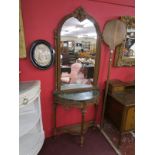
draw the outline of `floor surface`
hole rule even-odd
[[[80,138],[79,136],[75,136],[68,134],[63,134],[56,137],[56,139],[52,138],[50,138],[46,139],[44,144],[41,150],[38,155],[116,155],[115,151],[113,149],[98,129],[92,129],[90,128],[85,135],[85,140],[83,148],[80,147]]]

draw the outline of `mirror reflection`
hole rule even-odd
[[[115,59],[114,66],[133,66],[135,63],[135,17],[129,16],[122,16],[120,20],[124,22],[126,25],[127,29],[127,33],[126,38],[122,44],[117,47],[116,48],[116,54]]]
[[[79,88],[92,87],[93,83],[94,73],[96,50],[97,34],[96,29],[94,25],[90,20],[86,19],[81,22],[77,19],[73,17],[72,17],[65,21],[65,22],[62,27],[60,34],[60,42],[61,40],[60,46],[61,56],[60,54],[61,74],[61,89],[70,88]]]
[[[136,30],[127,28],[127,34],[126,39],[124,43],[123,53],[123,57],[124,59],[129,58],[135,58],[135,31]]]

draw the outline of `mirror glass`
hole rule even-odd
[[[60,76],[61,86],[61,90],[72,88],[83,88],[92,87],[92,85],[93,87],[95,62],[96,54],[97,34],[96,29],[93,22],[88,19],[86,19],[80,22],[79,20],[73,17],[71,17],[66,20],[62,26],[60,33],[60,61],[61,71]]]
[[[116,53],[114,65],[115,66],[119,67],[120,66],[134,66],[135,64],[135,17],[129,16],[122,16],[120,20],[124,22],[126,24],[127,32],[126,38],[123,43],[116,48]]]
[[[123,60],[124,59],[131,58],[135,58],[135,33],[134,29],[127,29],[127,34],[126,39],[124,43]]]

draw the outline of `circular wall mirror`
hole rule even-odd
[[[54,62],[54,56],[55,52],[54,50],[48,42],[44,40],[37,40],[33,42],[30,49],[30,58],[34,66],[40,69],[48,69]]]

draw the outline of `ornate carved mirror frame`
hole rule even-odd
[[[126,24],[127,30],[127,35],[125,41],[120,45],[116,47],[116,52],[115,56],[114,65],[115,67],[128,66],[134,66],[135,64],[135,51],[134,47],[135,41],[135,17],[129,16],[122,16],[120,20],[124,22]]]
[[[101,38],[101,34],[99,30],[99,27],[96,21],[89,15],[88,15],[82,7],[80,7],[75,10],[75,11],[70,14],[65,16],[60,22],[57,29],[56,28],[55,35],[56,53],[56,91],[67,92],[79,92],[89,90],[95,89],[97,87],[97,83],[99,70],[100,54]],[[61,87],[61,82],[60,78],[61,74],[61,69],[60,65],[61,65],[60,59],[61,51],[61,33],[62,27],[66,20],[67,20],[72,17],[73,17],[77,19],[81,22],[86,19],[90,20],[93,23],[96,30],[97,35],[96,44],[96,52],[95,63],[93,79],[93,86],[88,88],[73,88],[62,90]]]

